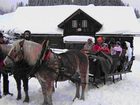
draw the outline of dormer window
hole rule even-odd
[[[82,28],[87,28],[87,20],[82,20]]]
[[[78,26],[77,20],[72,20],[72,28],[77,28]]]

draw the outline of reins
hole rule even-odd
[[[12,57],[8,55],[6,56],[15,64],[16,63]]]
[[[43,42],[41,53],[36,63],[33,67],[31,71],[27,74],[27,77],[30,79],[32,75],[34,75],[39,69],[42,63],[43,59],[42,59],[45,53],[48,48],[48,46],[47,46],[49,42],[46,40]]]
[[[58,68],[59,70],[59,72],[55,71],[56,70],[47,66],[47,70],[50,72],[55,73],[57,76],[58,74],[56,81],[55,80],[56,84],[60,77],[61,78],[65,77],[75,83],[81,83],[81,79],[80,79],[78,74],[77,73],[78,78],[76,78],[72,75],[68,74],[65,73],[65,69],[67,68],[62,67]],[[57,86],[56,85],[56,87],[57,87]]]

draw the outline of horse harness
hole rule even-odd
[[[50,53],[54,53],[46,46],[46,42],[47,42],[46,40],[43,44],[43,49],[42,47],[41,55],[38,60],[36,64],[34,66],[32,70],[28,75],[30,78],[30,75],[34,75],[36,73],[41,69],[39,68],[45,66],[46,69],[47,67],[47,71],[51,72],[56,74],[57,76],[56,83],[59,79],[63,79],[65,77],[72,81],[73,82],[75,82],[80,83],[81,81],[79,77],[80,75],[77,73],[76,73],[72,75],[70,73],[66,73],[68,70],[68,68],[64,66],[63,62],[61,58],[62,57],[56,54],[55,54],[54,58],[55,56],[55,60],[52,62],[55,64],[52,64],[49,60]],[[58,63],[55,63],[56,62]]]
[[[5,69],[10,73],[11,76],[13,74],[19,77],[21,77],[22,74],[22,78],[24,75],[24,78],[26,74],[27,75],[30,71],[28,70],[32,69],[32,66],[29,66],[25,60],[21,59],[20,61],[16,62],[14,60],[10,55],[7,55],[8,58],[12,60],[10,61],[12,61],[14,65],[12,70],[11,72],[11,68],[6,67]],[[22,59],[24,56],[23,45],[24,41],[23,39],[21,44],[20,42],[20,51],[19,50],[18,54],[21,53]],[[24,72],[23,70],[24,68]]]
[[[64,62],[62,57],[60,55],[54,54],[54,59],[51,63],[51,61],[49,61],[49,53],[54,53],[49,50],[47,50],[45,55],[46,55],[43,60],[42,66],[43,65],[45,65],[45,67],[49,68],[47,69],[48,71],[56,74],[57,75],[56,82],[60,79],[61,80],[63,80],[63,78],[66,78],[70,80],[75,83],[75,82],[80,83],[81,81],[79,77],[81,76],[77,73],[77,72],[73,74],[69,73],[68,74],[68,69],[72,69],[71,68],[64,66]]]
[[[59,55],[55,54],[55,58],[58,63],[58,64],[52,66],[56,66],[56,65],[59,67],[55,68],[50,67],[49,63],[50,63],[48,59],[49,55],[50,51],[51,53],[50,48],[49,50],[47,45],[46,47],[47,40],[45,40],[43,44],[41,53],[39,58],[36,63],[33,67],[29,66],[26,65],[28,65],[25,60],[21,59],[19,62],[15,62],[13,58],[11,56],[7,55],[7,57],[9,57],[12,61],[15,64],[13,65],[17,65],[17,64],[23,67],[23,66],[27,66],[22,69],[27,69],[31,71],[27,72],[27,76],[29,79],[35,75],[35,73],[37,73],[40,69],[40,67],[44,66],[48,68],[47,70],[50,72],[52,72],[56,74],[57,76],[56,83],[59,79],[63,79],[65,77],[72,81],[73,82],[81,83],[80,76],[76,71],[76,73],[71,75],[70,73],[65,73],[67,72],[69,68],[65,67],[61,58]],[[20,50],[19,52],[21,53],[22,57],[24,57],[24,53],[23,49],[24,39],[21,44],[20,42]],[[13,71],[13,73],[17,73],[15,72]],[[84,82],[83,84],[85,84]]]

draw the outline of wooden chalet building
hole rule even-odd
[[[64,36],[71,35],[95,35],[96,33],[97,32],[101,29],[102,25],[103,24],[101,24],[90,16],[80,9],[79,9],[75,12],[61,23],[58,25],[58,27],[63,29],[64,30],[63,33]]]
[[[45,6],[31,7],[33,6],[25,7],[19,7],[15,12],[14,18],[13,19],[13,23],[14,29],[23,34],[25,30],[30,30],[32,34],[32,40],[36,41],[40,43],[46,38],[50,40],[50,45],[51,47],[60,48],[64,48],[66,44],[66,43],[63,42],[63,38],[67,36],[91,36],[93,37],[102,35],[106,36],[119,37],[117,36],[129,37],[135,35],[140,34],[140,26],[137,21],[134,11],[135,10],[131,7],[117,6],[98,6],[90,5],[86,6],[66,5],[61,5],[57,6]]]

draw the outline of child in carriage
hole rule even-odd
[[[111,47],[111,55],[116,55],[120,57],[122,53],[122,49],[121,44],[118,40],[115,45]]]

